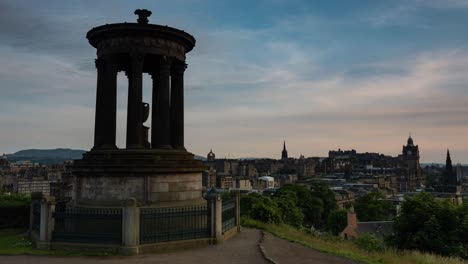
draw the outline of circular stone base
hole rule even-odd
[[[165,203],[192,201],[202,198],[202,171],[205,169],[201,161],[193,160],[193,154],[178,150],[111,150],[109,151],[92,151],[85,154],[83,160],[77,160],[71,168],[74,181],[72,196],[75,204],[96,204],[109,205],[122,203],[131,198],[135,198],[140,205],[147,205]]]

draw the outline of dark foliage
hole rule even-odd
[[[437,201],[430,193],[422,193],[413,197],[407,197],[403,203],[400,214],[396,219],[394,228],[395,234],[391,241],[399,248],[404,249],[415,249],[450,256],[458,256],[464,258],[468,258],[468,204],[458,205],[449,200]]]

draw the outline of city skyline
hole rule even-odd
[[[464,1],[411,1],[362,1],[358,3],[290,1],[221,3],[213,1],[172,1],[168,3],[149,1],[134,3],[119,1],[110,8],[109,2],[75,1],[51,1],[46,4],[21,1],[3,1],[0,5],[0,56],[5,60],[0,66],[1,91],[0,104],[0,139],[2,152],[11,153],[21,149],[67,147],[89,150],[92,146],[94,125],[95,69],[92,62],[96,55],[84,38],[89,28],[110,22],[135,21],[136,17],[127,11],[143,7],[153,10],[152,23],[174,26],[195,34],[198,42],[189,57],[189,67],[186,73],[186,145],[190,151],[203,156],[212,148],[218,157],[257,157],[280,158],[282,142],[286,141],[289,156],[326,156],[331,149],[355,149],[359,152],[377,152],[394,156],[400,154],[410,131],[421,152],[421,162],[443,162],[448,147],[455,163],[468,163],[468,85],[468,40],[463,27],[468,21],[468,3]],[[118,145],[124,146],[125,131],[126,87],[124,76],[120,72],[118,91]],[[149,76],[144,77],[144,101],[150,101]]]

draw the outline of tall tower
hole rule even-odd
[[[207,161],[214,161],[215,159],[215,155],[212,151],[212,149],[210,149],[210,151],[207,155]]]
[[[406,146],[403,146],[402,155],[406,171],[406,175],[404,175],[404,179],[400,184],[400,191],[414,191],[417,187],[421,185],[421,169],[419,161],[420,160],[419,149],[418,145],[414,145],[413,139],[412,139],[411,134],[407,140]]]
[[[454,173],[451,159],[449,149],[447,149],[446,166],[445,178],[444,183],[446,185],[453,186],[457,185],[457,179],[455,173]]]
[[[286,148],[285,142],[284,140],[283,148],[282,152],[281,159],[284,160],[288,159],[288,154]]]

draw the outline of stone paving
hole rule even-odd
[[[274,263],[281,264],[322,263],[326,264],[330,263],[357,263],[352,261],[322,253],[282,239],[275,237],[270,234],[266,233],[261,244],[264,249],[265,257],[262,254],[259,245],[262,236],[261,231],[254,229],[242,228],[242,232],[222,244],[200,248],[160,254],[144,254],[136,256],[127,257],[123,256],[111,257],[67,257],[23,255],[17,256],[0,256],[0,264],[89,264],[93,263],[106,264],[150,264],[169,263],[173,264],[204,263],[248,264],[249,263],[261,264]],[[266,257],[271,261],[267,261]]]

